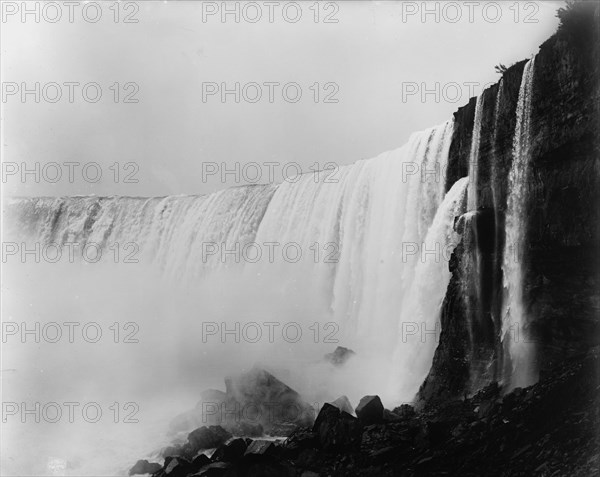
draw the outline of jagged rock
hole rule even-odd
[[[316,435],[319,443],[322,448],[326,450],[339,451],[348,451],[356,447],[360,441],[361,424],[359,423],[358,419],[343,411],[329,404],[325,404],[322,408],[313,426],[313,431]]]
[[[165,464],[163,468],[163,475],[166,477],[186,477],[190,469],[190,461],[184,458],[180,457],[173,457],[165,459]]]
[[[356,354],[353,350],[344,347],[338,346],[333,353],[329,353],[324,356],[324,359],[329,362],[336,366],[340,366],[346,363],[346,361]]]
[[[227,397],[239,404],[240,416],[236,422],[242,422],[245,416],[251,414],[252,424],[261,423],[265,433],[273,434],[277,431],[281,432],[287,425],[287,432],[291,432],[295,426],[309,425],[314,420],[314,414],[310,405],[302,400],[298,393],[271,374],[263,369],[255,367],[250,370],[236,376],[232,376],[225,379]]]
[[[347,396],[343,395],[334,401],[329,403],[330,404],[336,407],[342,411],[346,412],[351,415],[354,415],[355,411]]]
[[[189,472],[192,473],[196,472],[200,470],[211,463],[211,459],[204,454],[198,454],[192,461],[189,467]]]
[[[287,438],[283,445],[284,448],[287,454],[297,455],[301,450],[318,447],[318,441],[314,432],[308,428],[298,428]]]
[[[252,454],[267,454],[274,455],[276,448],[274,441],[265,440],[255,440],[250,443],[245,451],[245,455]]]
[[[157,463],[151,463],[146,460],[138,460],[134,466],[129,470],[129,475],[148,474],[153,474],[161,470],[162,466]]]
[[[229,462],[233,462],[237,460],[243,456],[247,449],[248,445],[245,440],[246,439],[238,438],[218,447],[212,456],[212,460],[216,461]]]
[[[211,426],[207,427],[205,426],[192,431],[188,436],[188,442],[184,447],[185,451],[185,455],[191,456],[195,456],[199,450],[215,448],[223,444],[233,436],[220,426]]]
[[[366,425],[375,424],[383,422],[383,416],[384,408],[379,396],[373,395],[375,396],[364,396],[360,401],[356,409],[356,414],[362,425]]]

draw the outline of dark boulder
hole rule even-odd
[[[243,456],[248,446],[245,440],[241,438],[238,438],[233,440],[226,444],[219,446],[216,450],[212,456],[212,461],[234,462]]]
[[[183,477],[187,476],[190,470],[190,461],[184,458],[178,456],[176,457],[166,457],[162,475],[166,477]]]
[[[377,424],[383,422],[384,408],[379,396],[366,396],[361,399],[356,409],[356,414],[362,425],[366,425]]]
[[[211,459],[204,454],[200,454],[195,457],[191,463],[189,468],[189,472],[192,473],[196,472],[200,470],[211,463]]]
[[[265,454],[274,455],[276,452],[276,446],[273,441],[265,440],[255,440],[250,443],[245,451],[245,455],[254,454]]]
[[[211,426],[207,427],[205,426],[192,431],[188,436],[188,443],[195,452],[205,449],[215,448],[223,444],[233,436],[220,426]]]
[[[313,426],[313,431],[316,435],[318,443],[324,450],[339,451],[349,451],[357,447],[360,443],[361,425],[358,419],[343,411],[329,404],[325,404],[322,408]]]

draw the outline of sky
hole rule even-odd
[[[293,177],[297,172],[348,164],[400,147],[415,132],[447,121],[454,111],[499,78],[493,67],[500,63],[509,65],[532,56],[559,25],[555,13],[563,2],[266,2],[105,2],[28,2],[29,13],[22,11],[22,2],[2,2],[2,184],[4,196],[122,195],[157,196],[176,194],[202,194],[245,183],[264,183]]]

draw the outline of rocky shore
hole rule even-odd
[[[504,394],[497,383],[492,383],[473,396],[419,409],[406,405],[386,411],[377,396],[365,396],[352,415],[345,400],[323,405],[311,426],[296,427],[286,439],[253,438],[232,434],[219,425],[202,426],[189,433],[185,444],[165,449],[164,462],[138,461],[129,474],[150,474],[154,477],[224,476],[229,477],[254,476],[295,477],[338,476],[392,476],[447,475],[466,476],[499,475],[588,476],[600,473],[600,459],[596,451],[600,446],[600,349],[595,348],[585,354],[572,358],[533,386]]]

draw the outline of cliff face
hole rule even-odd
[[[525,196],[526,220],[524,241],[514,247],[513,253],[524,271],[523,301],[528,318],[530,338],[535,344],[535,365],[541,376],[570,356],[577,354],[600,342],[600,176],[598,94],[597,40],[591,25],[598,20],[591,15],[586,28],[562,28],[542,46],[535,59],[531,119],[531,161]],[[442,331],[431,369],[417,396],[419,401],[429,403],[469,395],[492,381],[504,381],[507,374],[506,343],[502,343],[502,322],[504,222],[509,190],[508,177],[512,162],[519,90],[526,60],[514,65],[504,73],[500,82],[487,89],[480,100],[484,101],[477,169],[477,209],[457,220],[457,231],[462,232],[462,242],[455,250],[449,264],[452,276],[443,305],[441,320]],[[446,189],[459,178],[468,175],[476,102],[474,98],[455,113],[455,127],[449,158]]]

